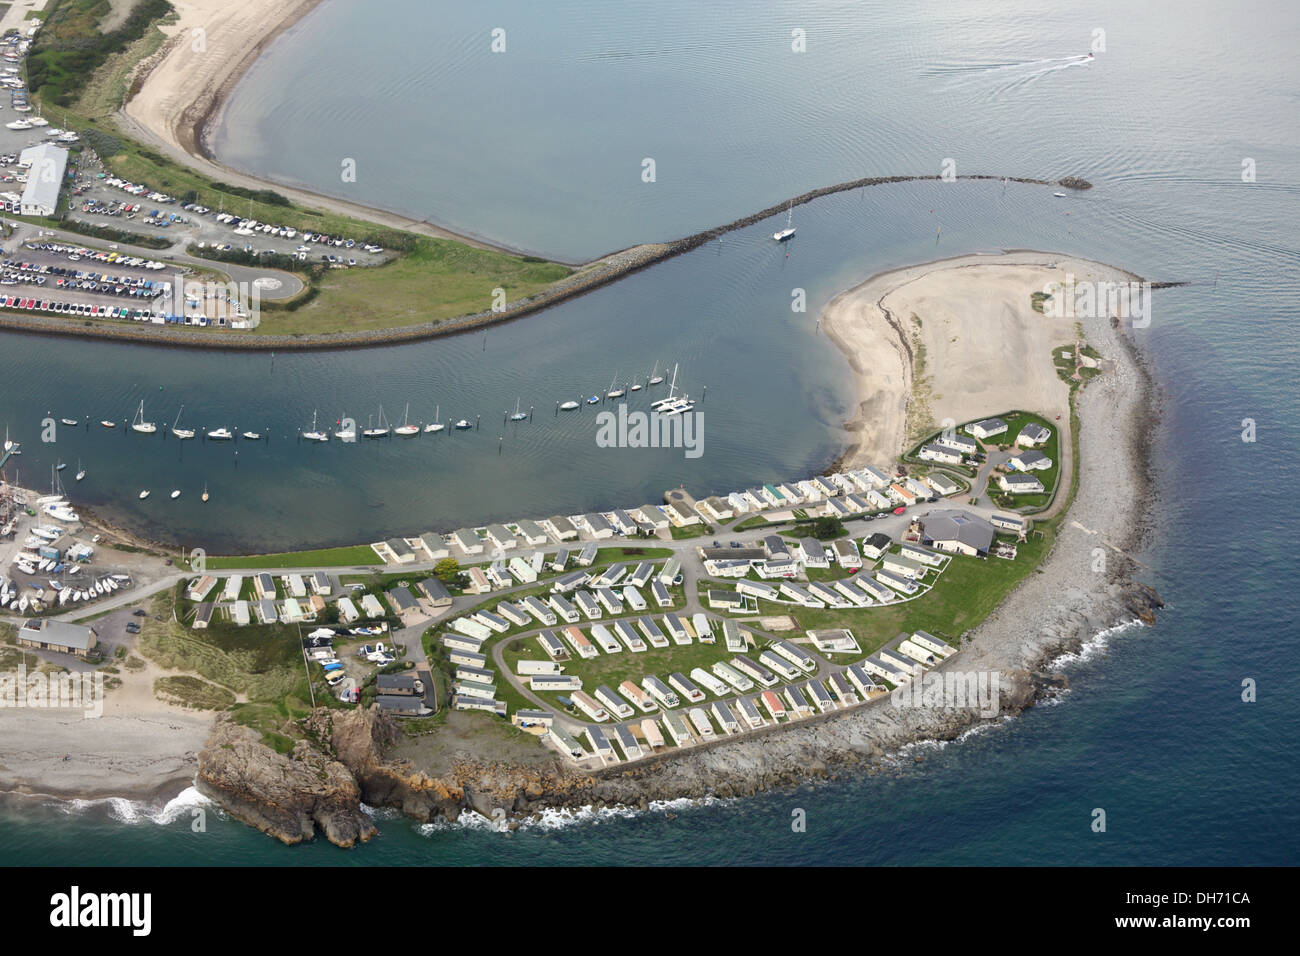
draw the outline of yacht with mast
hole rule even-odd
[[[437,433],[445,430],[446,426],[440,422],[440,404],[435,409],[435,421],[424,426],[425,433]]]
[[[334,434],[334,437],[345,442],[355,442],[356,434],[355,422],[345,427],[342,422],[348,420],[346,414],[336,423],[339,427]]]
[[[612,381],[609,389],[606,394],[606,398],[613,399],[624,397],[626,394],[626,389],[623,387],[615,387],[615,383],[617,379],[617,373]]]
[[[192,429],[179,427],[179,423],[184,406],[182,404],[171,429],[172,434],[177,438],[182,440],[195,438],[195,431]]]
[[[529,417],[527,413],[522,413],[521,408],[521,399],[517,397],[516,412],[509,416],[509,421],[516,422],[525,420]]]
[[[420,429],[418,425],[413,425],[409,424],[409,403],[407,403],[405,409],[404,416],[401,424],[394,429],[394,433],[400,437],[415,437],[420,433]]]
[[[792,202],[788,208],[787,227],[773,234],[773,239],[778,242],[782,242],[790,239],[795,235],[796,229],[791,225],[792,213]]]
[[[131,427],[135,432],[146,434],[152,434],[156,432],[156,425],[152,422],[148,422],[144,421],[143,403],[142,399]]]
[[[663,383],[664,377],[658,374],[658,364],[656,361],[650,377],[647,381],[647,386],[655,386]]]
[[[317,442],[326,442],[330,439],[326,432],[318,430],[317,425],[317,411],[313,410],[313,422],[311,430],[302,433],[301,437],[305,440]]]
[[[390,433],[390,429],[387,425],[384,416],[382,405],[379,408],[378,424],[374,427],[367,427],[362,433],[364,437],[371,439],[375,439],[388,436]]]
[[[671,381],[669,395],[652,403],[652,409],[663,415],[675,415],[680,414],[693,408],[695,403],[686,394],[676,395],[676,379],[679,366],[675,364]]]

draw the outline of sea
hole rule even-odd
[[[1070,690],[954,743],[914,746],[876,774],[753,797],[554,817],[505,834],[474,820],[427,826],[376,810],[379,838],[349,851],[322,842],[288,849],[208,807],[197,833],[192,790],[163,805],[21,799],[0,806],[0,861],[75,864],[1295,864],[1297,711],[1296,576],[1300,215],[1300,10],[1290,3],[1225,4],[1013,2],[992,4],[802,2],[454,3],[325,1],[272,44],[234,92],[212,143],[219,159],[242,170],[435,222],[519,250],[572,262],[731,221],[810,189],[867,176],[967,174],[1053,179],[1077,174],[1095,188],[1057,199],[1049,187],[994,181],[910,182],[842,192],[793,209],[794,241],[772,243],[779,215],[546,312],[479,332],[402,347],[300,354],[198,352],[0,334],[0,419],[24,444],[19,479],[44,488],[58,460],[87,469],[72,499],[143,535],[214,553],[335,545],[500,520],[646,503],[679,484],[699,495],[819,472],[846,448],[853,395],[845,362],[817,325],[822,305],[881,270],[969,253],[1032,248],[1097,259],[1179,287],[1156,291],[1151,325],[1134,333],[1163,394],[1151,433],[1153,528],[1138,559],[1167,604],[1154,627],[1117,627],[1060,664]],[[598,406],[562,413],[555,406],[657,368],[700,402],[703,454],[655,448],[614,454],[595,441]],[[313,422],[378,419],[471,420],[477,429],[410,441],[305,446],[296,435]],[[81,425],[40,442],[42,418],[129,421],[142,401],[149,420],[266,431],[263,443],[181,443]],[[508,424],[517,402],[533,419]]]

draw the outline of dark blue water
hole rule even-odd
[[[764,224],[543,315],[475,337],[365,353],[277,357],[274,377],[264,357],[194,355],[5,336],[0,407],[11,422],[76,405],[128,417],[139,398],[225,422],[250,405],[286,434],[312,414],[442,403],[442,417],[553,402],[577,391],[598,391],[629,361],[680,360],[693,393],[708,383],[705,457],[604,461],[579,419],[539,421],[496,459],[495,431],[450,446],[300,451],[288,439],[232,465],[226,449],[151,450],[148,459],[113,451],[99,435],[60,457],[91,456],[103,485],[85,489],[96,505],[145,530],[173,524],[198,538],[256,545],[285,534],[302,544],[356,539],[360,529],[397,530],[567,510],[567,502],[631,503],[681,481],[700,492],[822,464],[846,441],[840,425],[850,400],[842,362],[815,329],[816,310],[837,292],[884,268],[994,248],[1050,248],[1193,284],[1156,293],[1154,321],[1139,341],[1166,396],[1156,430],[1156,527],[1140,557],[1167,603],[1155,629],[1125,629],[1067,668],[1073,688],[1054,703],[943,749],[919,748],[892,773],[730,803],[503,834],[381,818],[379,839],[352,852],[320,844],[288,850],[229,820],[193,835],[187,818],[122,823],[110,808],[7,808],[0,817],[0,860],[87,863],[973,863],[1294,864],[1297,652],[1296,517],[1300,171],[1296,8],[1267,2],[1249,14],[1171,4],[1074,6],[1044,2],[972,7],[811,4],[621,5],[579,20],[576,5],[486,4],[483,14],[411,4],[404,17],[429,16],[438,28],[379,39],[351,28],[352,4],[325,3],[253,72],[225,149],[233,162],[326,189],[338,163],[309,130],[322,110],[383,136],[397,158],[363,197],[534,249],[578,257],[727,220],[807,187],[873,173],[936,172],[943,157],[957,157],[959,171],[1088,176],[1097,188],[1067,202],[1026,186],[917,184],[837,196],[797,210],[799,234],[787,260]],[[133,492],[147,472],[166,482],[219,482],[220,519],[136,508]],[[499,22],[509,29],[513,75],[492,80],[484,35]],[[661,156],[659,192],[618,178],[628,157]],[[1108,50],[1092,66],[1067,66],[1098,26],[1107,29]],[[796,26],[809,30],[807,59],[778,64]],[[809,314],[788,312],[793,286],[808,289]],[[808,832],[791,833],[793,808],[807,810]],[[1240,182],[1244,157],[1256,160],[1258,182]],[[1258,682],[1258,702],[1239,700],[1244,678]],[[1107,810],[1107,834],[1088,827],[1096,807]],[[33,472],[54,454],[28,444]],[[1257,442],[1240,441],[1245,418],[1257,422]]]

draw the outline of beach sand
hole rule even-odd
[[[178,19],[160,27],[169,38],[158,52],[138,67],[134,93],[115,117],[124,131],[177,161],[217,180],[251,189],[270,188],[302,205],[439,238],[454,239],[479,248],[510,252],[527,251],[514,250],[442,228],[431,223],[306,190],[277,184],[238,172],[216,161],[208,152],[204,141],[205,131],[219,120],[226,99],[246,72],[272,41],[307,15],[321,0],[172,0]]]
[[[835,297],[823,310],[822,327],[847,357],[855,379],[858,411],[846,427],[857,436],[855,447],[843,458],[845,467],[888,466],[914,441],[950,420],[956,424],[1016,409],[1034,410],[1051,418],[1061,415],[1062,429],[1067,433],[1069,388],[1057,375],[1050,356],[1053,348],[1075,341],[1075,319],[1046,316],[1031,309],[1031,294],[1072,272],[1078,281],[1128,281],[1137,277],[1104,264],[1041,252],[1014,252],[995,256],[973,255],[882,273]]]

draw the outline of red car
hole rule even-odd
[[[905,513],[906,507],[901,506],[894,509],[893,514],[899,515]]]

